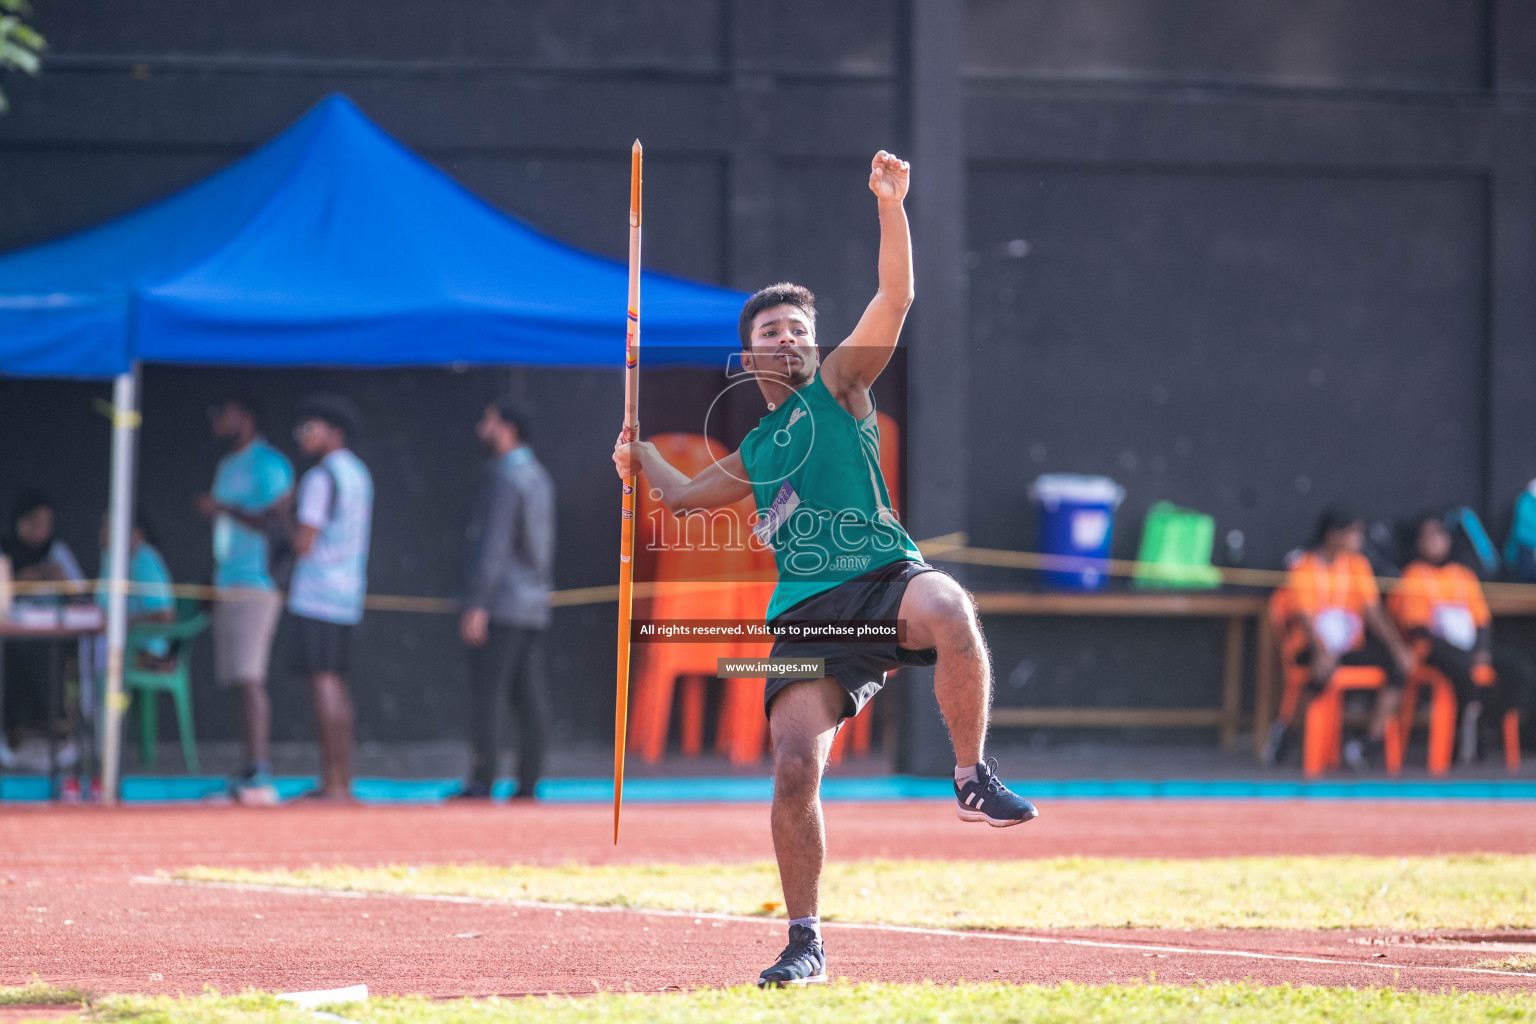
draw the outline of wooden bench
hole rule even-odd
[[[1098,617],[1205,618],[1226,620],[1221,703],[1219,707],[1171,708],[995,707],[990,718],[996,726],[1099,727],[1218,728],[1223,747],[1234,747],[1242,721],[1242,701],[1246,619],[1257,619],[1260,677],[1265,663],[1273,658],[1266,613],[1267,594],[1259,593],[1160,591],[1134,592],[986,592],[975,594],[978,610],[985,615]]]
[[[1267,611],[1268,592],[1235,593],[1164,591],[1126,592],[1042,592],[1010,591],[976,593],[977,609],[984,615],[1099,617],[1205,618],[1226,620],[1220,707],[1173,708],[997,707],[992,710],[991,723],[1004,727],[1218,728],[1223,748],[1234,748],[1242,721],[1243,669],[1246,619],[1256,619],[1255,677],[1252,722],[1255,757],[1261,753],[1275,712],[1278,659]],[[1486,587],[1490,613],[1495,617],[1536,617],[1536,589],[1489,583]]]

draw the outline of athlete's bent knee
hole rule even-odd
[[[924,608],[930,631],[940,647],[974,647],[978,632],[973,603],[968,595],[957,584],[934,594]]]
[[[775,795],[794,796],[809,796],[818,791],[821,774],[821,763],[813,751],[796,749],[777,752],[774,759]]]
[[[921,582],[933,581],[920,589],[922,613],[938,619],[971,619],[974,613],[974,604],[969,594],[953,578],[941,573],[926,573],[918,577]]]

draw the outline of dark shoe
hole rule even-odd
[[[1464,766],[1475,765],[1479,756],[1479,724],[1483,708],[1481,701],[1471,701],[1462,709],[1459,730],[1459,762]]]
[[[799,925],[791,925],[789,929],[789,943],[773,966],[762,972],[757,983],[760,988],[793,987],[826,983],[824,946],[812,929]]]
[[[253,770],[231,780],[229,787],[230,796],[236,802],[244,806],[261,807],[276,806],[281,802],[274,778],[267,771]]]
[[[958,804],[958,814],[961,820],[971,822],[986,822],[994,827],[1006,827],[1021,824],[1037,817],[1039,813],[1030,802],[1008,790],[996,776],[996,758],[988,758],[977,766],[977,779],[973,782],[955,783],[955,791]]]
[[[1370,762],[1365,743],[1357,739],[1350,739],[1344,743],[1342,750],[1342,759],[1349,768],[1358,774],[1364,774],[1370,770]]]
[[[470,782],[464,784],[459,792],[453,795],[450,799],[457,800],[489,800],[491,796],[491,790],[488,784],[476,782]]]
[[[1364,774],[1385,768],[1386,760],[1384,739],[1351,739],[1345,742],[1342,749],[1342,758],[1346,765],[1358,774]]]
[[[1291,731],[1287,723],[1275,721],[1270,724],[1270,729],[1260,757],[1261,763],[1266,767],[1273,767],[1283,761],[1289,752]]]

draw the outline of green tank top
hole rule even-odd
[[[873,402],[868,416],[858,421],[838,403],[818,375],[776,409],[767,413],[741,443],[740,452],[759,512],[754,537],[773,551],[780,576],[766,613],[769,621],[798,603],[874,569],[902,560],[921,560],[921,554],[893,512],[879,462],[879,435]]]

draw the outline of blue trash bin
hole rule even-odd
[[[1124,488],[1107,477],[1067,474],[1048,474],[1036,479],[1029,494],[1038,507],[1037,550],[1042,554],[1067,557],[1076,560],[1041,572],[1046,586],[1060,589],[1095,590],[1104,587],[1111,545],[1114,513],[1125,496]]]

